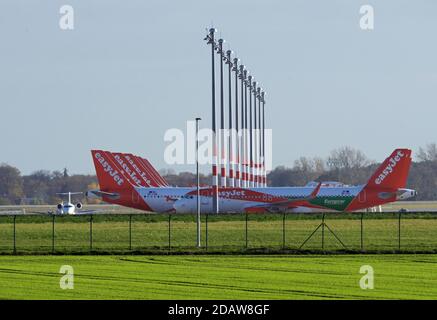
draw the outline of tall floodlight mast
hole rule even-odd
[[[223,72],[223,65],[224,57],[223,46],[224,40],[219,38],[218,43],[218,50],[217,52],[220,56],[220,120],[221,118],[220,125],[219,143],[220,147],[220,157],[221,169],[220,173],[221,177],[220,182],[220,187],[226,187],[226,151],[225,128],[225,120],[224,99],[224,95]]]
[[[257,136],[257,181],[258,187],[263,187],[262,178],[263,178],[262,167],[262,149],[261,128],[261,124],[262,124],[261,120],[262,116],[261,111],[261,87],[258,86],[256,93],[256,98],[258,109],[258,120],[256,136]]]
[[[249,75],[244,65],[238,65],[239,59],[232,58],[232,50],[223,51],[224,39],[219,39],[216,44],[214,37],[216,28],[210,28],[205,40],[211,45],[212,91],[212,123],[213,139],[212,143],[213,149],[212,156],[212,181],[213,213],[219,213],[219,187],[261,187],[266,186],[265,147],[265,93],[254,79],[253,75]],[[215,83],[215,53],[219,54],[220,60],[218,66],[219,70],[220,96],[220,127],[217,131],[217,119]],[[227,87],[224,83],[224,61],[228,66]],[[227,103],[229,115],[226,115],[225,104]],[[229,91],[225,98],[225,90]],[[234,79],[231,72],[235,72]],[[233,108],[233,102],[235,106],[235,114]],[[232,81],[235,81],[234,87]]]
[[[232,51],[227,49],[226,56],[226,63],[228,66],[228,92],[229,102],[228,100],[229,106],[228,112],[229,126],[228,136],[229,144],[228,148],[229,170],[229,187],[235,187],[234,175],[235,167],[235,162],[233,146],[234,134],[232,118],[232,76],[232,64],[231,57]]]
[[[239,59],[238,58],[234,58],[233,63],[233,69],[231,70],[235,71],[235,127],[235,142],[236,146],[235,147],[236,154],[235,156],[236,162],[235,171],[236,169],[235,176],[235,186],[237,187],[241,187],[240,172],[241,169],[240,164],[240,140],[239,133],[240,135],[239,127],[239,123],[238,100],[238,74],[239,76],[238,69],[238,63]]]
[[[262,104],[263,121],[262,128],[263,126],[262,133],[262,144],[263,164],[263,181],[264,187],[267,187],[267,177],[265,161],[265,92],[264,90],[261,94]]]
[[[244,150],[245,156],[244,160],[245,172],[245,187],[249,187],[249,143],[248,122],[248,102],[247,98],[248,84],[247,80],[248,76],[248,72],[249,71],[245,70],[244,79],[245,79],[244,84],[244,95],[245,117],[244,122],[245,128],[244,126],[245,132],[245,152]]]
[[[258,184],[258,171],[257,167],[258,163],[258,136],[257,138],[258,127],[257,129],[258,123],[256,103],[256,89],[258,84],[255,80],[252,84],[253,98],[253,168],[252,166],[253,174],[253,186],[255,187],[259,187]]]
[[[250,187],[254,187],[253,180],[253,123],[252,102],[252,80],[253,78],[250,74],[248,77],[248,83],[249,105],[249,180],[248,178]]]
[[[215,95],[215,54],[216,46],[214,38],[214,34],[217,30],[214,28],[210,28],[209,33],[205,39],[208,42],[206,43],[211,45],[211,57],[212,79],[212,135],[213,133],[212,142],[212,195],[213,213],[219,214],[218,188],[218,176],[217,165],[218,161],[217,148],[216,120]]]
[[[241,159],[242,165],[241,163],[242,177],[242,187],[247,187],[247,179],[246,158],[247,155],[246,150],[247,143],[246,140],[246,132],[247,114],[246,91],[246,81],[245,83],[247,72],[245,69],[244,65],[240,65],[241,93],[241,133],[242,131],[241,138]]]

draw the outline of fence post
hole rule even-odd
[[[17,251],[16,250],[16,215],[14,215],[13,218],[13,252],[15,255]]]
[[[360,247],[362,252],[364,251],[363,236],[363,216],[364,214],[365,213],[361,212],[360,223]]]
[[[171,214],[169,214],[168,219],[168,249],[170,252],[171,248]]]
[[[205,249],[207,252],[208,248],[208,213],[206,213],[205,218],[206,219],[205,222]]]
[[[90,232],[89,236],[90,240],[90,251],[92,251],[93,245],[93,234],[92,230],[93,224],[93,216],[91,213],[90,217],[90,221],[89,219],[90,225]]]
[[[245,212],[245,246],[247,250],[248,247],[248,214],[249,213]]]
[[[401,249],[401,211],[399,211],[398,218],[398,251],[402,250]]]
[[[322,219],[322,225],[321,223],[322,229],[322,249],[324,252],[324,243],[325,233],[324,231],[325,227],[324,229],[325,225],[325,215],[323,212]]]
[[[132,250],[132,214],[130,214],[129,217],[129,250]]]
[[[282,243],[283,241],[282,246],[284,250],[285,248],[285,225],[286,217],[286,213],[284,210],[283,217],[283,237],[282,241],[283,239]]]
[[[55,216],[53,213],[52,218],[52,253],[54,253],[55,249]]]

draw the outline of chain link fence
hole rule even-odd
[[[18,215],[0,216],[0,254],[78,254],[95,253],[106,254],[129,253],[245,253],[283,253],[287,252],[298,253],[349,252],[353,253],[396,252],[437,252],[437,213],[429,212],[419,213],[353,213],[300,214],[290,213],[201,215],[201,248],[196,247],[197,231],[196,215],[160,214],[108,214],[71,216],[45,215]]]

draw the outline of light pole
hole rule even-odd
[[[220,183],[220,187],[226,187],[226,151],[225,131],[224,133],[225,126],[225,122],[224,99],[224,82],[223,75],[224,77],[223,65],[224,57],[223,46],[224,40],[219,38],[218,43],[218,50],[217,52],[220,56],[220,121],[220,131],[219,138],[220,144],[219,142],[220,148],[221,170],[220,174],[221,178]]]
[[[240,95],[241,97],[240,109],[241,121],[240,147],[240,164],[241,178],[240,187],[246,187],[246,180],[245,157],[245,145],[246,147],[245,137],[245,90],[244,86],[245,82],[245,66],[240,64],[239,69],[240,69],[239,74],[239,78],[241,81]]]
[[[213,155],[212,164],[212,184],[211,188],[213,199],[213,213],[217,214],[219,212],[218,189],[218,184],[217,165],[218,161],[217,148],[217,139],[216,128],[217,122],[216,117],[215,94],[215,63],[214,56],[216,48],[215,40],[214,39],[214,35],[217,30],[214,28],[210,28],[209,33],[205,39],[208,42],[206,43],[211,45],[211,57],[212,79],[212,122],[213,140],[213,144],[212,157]]]
[[[233,148],[233,137],[234,137],[232,117],[232,76],[231,78],[232,72],[232,62],[231,57],[232,51],[227,49],[226,56],[226,64],[228,64],[228,96],[229,100],[228,103],[229,111],[228,109],[229,129],[229,135],[228,139],[229,141],[228,146],[229,172],[229,176],[228,183],[229,187],[235,187],[235,180],[234,176],[235,170],[235,164]]]
[[[249,187],[249,176],[248,157],[248,131],[247,133],[248,127],[248,120],[247,99],[247,80],[248,72],[246,68],[243,72],[244,91],[244,163],[243,161],[245,179],[244,183],[244,187]]]
[[[236,158],[235,156],[236,162],[235,183],[236,188],[237,187],[241,187],[240,172],[240,147],[239,128],[238,107],[238,63],[239,59],[234,57],[233,68],[232,70],[235,71],[235,130],[235,137],[236,149],[235,147],[236,153]]]
[[[252,103],[252,80],[253,78],[250,74],[248,77],[248,81],[247,88],[248,86],[249,104],[249,165],[249,177],[248,179],[249,183],[249,187],[254,187],[253,182],[253,132],[253,128],[252,124],[253,124]]]
[[[263,124],[262,122],[263,128],[262,132],[263,150],[263,179],[264,187],[267,187],[267,180],[266,161],[266,136],[265,132],[266,126],[266,118],[264,106],[265,105],[265,101],[264,97],[266,93],[264,91],[262,92],[261,93],[261,100],[263,104]]]
[[[258,130],[256,133],[258,140],[257,145],[258,143],[258,185],[259,187],[263,187],[263,183],[262,182],[263,178],[262,159],[262,150],[261,123],[262,125],[261,120],[262,116],[261,111],[261,87],[258,87],[256,91],[256,96],[258,100]]]
[[[253,95],[253,113],[254,117],[253,122],[254,120],[253,127],[253,181],[254,187],[259,187],[258,184],[258,167],[257,169],[258,163],[258,135],[257,137],[258,130],[257,126],[258,124],[256,106],[256,89],[258,84],[255,80],[252,85]]]
[[[199,138],[198,134],[199,130],[199,121],[202,119],[198,117],[194,120],[196,120],[196,167],[197,187],[197,247],[200,248],[201,246],[201,236],[200,205],[200,184],[199,167],[199,163],[198,159],[199,159],[198,155],[199,145]]]
[[[243,65],[237,66],[239,59],[235,58],[231,62],[231,49],[224,53],[223,48],[224,39],[219,39],[216,44],[214,37],[216,29],[210,28],[205,40],[211,45],[212,91],[212,122],[213,140],[212,183],[211,194],[213,198],[213,213],[219,213],[219,188],[233,187],[257,187],[262,186],[266,179],[265,160],[265,131],[264,94],[259,87],[259,83],[253,82],[254,78]],[[223,64],[224,60],[229,66],[228,75],[229,121],[230,137],[226,140],[225,131],[225,110],[223,74]],[[220,62],[219,66],[220,102],[220,119],[218,119],[216,112],[215,68],[214,53],[219,55]],[[231,71],[235,71],[235,121],[232,120],[232,80]],[[228,162],[229,169],[229,182],[226,178],[227,174],[226,167]],[[240,79],[240,90],[238,90],[238,79]],[[236,138],[234,138],[233,131],[235,126]],[[239,113],[239,101],[241,113]],[[226,146],[229,141],[229,148]],[[217,126],[219,120],[221,124]]]

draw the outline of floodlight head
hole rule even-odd
[[[209,30],[210,34],[212,34],[218,31],[217,30],[216,28],[210,28]]]
[[[217,48],[217,52],[218,54],[223,55],[223,39],[219,39],[218,42]]]
[[[196,117],[195,120],[198,121],[202,119],[200,117]]]
[[[256,91],[257,83],[255,80],[252,85],[252,90],[254,94],[255,95],[256,95]]]
[[[244,70],[244,65],[240,65],[240,73],[239,77],[243,82],[245,78],[247,73],[246,72],[245,68]]]
[[[231,57],[232,52],[231,50],[227,50],[226,53],[226,61],[227,59],[226,63],[230,65],[231,66],[232,66]]]
[[[239,59],[238,58],[234,58],[233,61],[233,69],[231,70],[236,71],[236,75],[237,75],[239,70],[238,69],[238,63]]]

